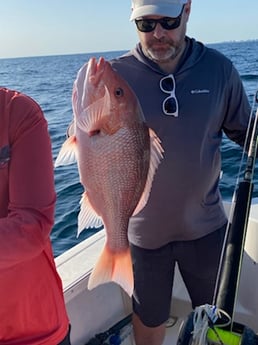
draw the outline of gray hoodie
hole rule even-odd
[[[162,110],[162,102],[170,95],[160,90],[160,79],[166,75],[156,64],[147,58],[142,52],[140,44],[130,52],[123,56],[111,61],[113,68],[126,79],[136,94],[141,104],[148,125],[154,130],[161,140],[164,151],[164,157],[155,175],[149,200],[144,209],[137,215],[131,218],[129,226],[129,240],[134,244],[144,248],[157,248],[172,241],[194,240],[213,232],[225,224],[227,220],[223,208],[221,196],[218,185],[221,166],[221,159],[220,148],[223,132],[232,140],[243,147],[250,114],[250,106],[238,73],[230,60],[216,50],[208,48],[201,43],[187,37],[187,46],[176,71],[173,75],[175,80],[175,93],[178,103],[178,117],[165,115]]]

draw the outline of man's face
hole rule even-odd
[[[161,24],[157,23],[153,31],[147,32],[142,32],[137,30],[140,41],[145,55],[155,62],[160,63],[173,59],[178,55],[181,50],[184,43],[185,36],[186,32],[186,25],[189,17],[190,11],[190,1],[184,7],[181,14],[181,19],[180,24],[177,28],[169,30],[163,28]],[[164,17],[153,15],[149,16],[144,16],[143,19],[160,19]]]

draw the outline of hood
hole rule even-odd
[[[180,60],[174,75],[180,74],[184,72],[195,65],[202,58],[205,53],[207,49],[202,43],[195,40],[186,36],[186,41],[187,43],[186,48]],[[161,70],[157,64],[145,56],[142,50],[141,44],[139,42],[136,47],[129,52],[128,55],[133,55],[136,59],[144,64],[156,72],[166,75],[167,73]]]

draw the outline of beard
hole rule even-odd
[[[182,51],[184,49],[185,37],[185,31],[183,31],[178,39],[179,40],[174,40],[167,37],[163,37],[159,39],[152,37],[152,39],[148,40],[143,47],[143,50],[146,56],[150,59],[155,62],[161,63],[165,63],[175,59]]]
[[[154,41],[150,42],[148,42],[148,46],[145,47],[145,52],[148,57],[155,62],[166,62],[175,59],[181,51],[183,46],[183,41],[181,44],[173,42],[164,42],[160,40],[155,40],[155,43]]]

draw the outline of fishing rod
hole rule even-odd
[[[245,241],[253,191],[253,181],[258,141],[258,89],[255,95],[246,137],[245,150],[249,141],[249,146],[246,164],[243,175],[242,181],[237,183],[234,193],[222,252],[212,306],[208,305],[198,307],[189,316],[181,330],[178,338],[177,345],[204,345],[208,344],[231,345],[247,345],[258,344],[258,336],[249,328],[234,321],[234,314],[241,272]],[[257,108],[254,120],[251,119],[255,108]],[[250,138],[250,130],[252,126],[252,132]],[[243,158],[240,167],[240,171],[242,166]]]
[[[226,246],[223,258],[223,263],[219,275],[219,283],[214,304],[228,314],[232,321],[233,320],[237,294],[236,294],[239,284],[245,240],[252,198],[253,188],[253,179],[257,151],[258,119],[258,108],[257,108],[250,141],[246,165],[243,176],[243,180],[239,182],[233,197],[231,214],[233,219],[229,219],[226,234]],[[258,105],[258,92],[257,90],[255,97],[254,103]],[[230,328],[232,328],[232,322],[230,322]]]

